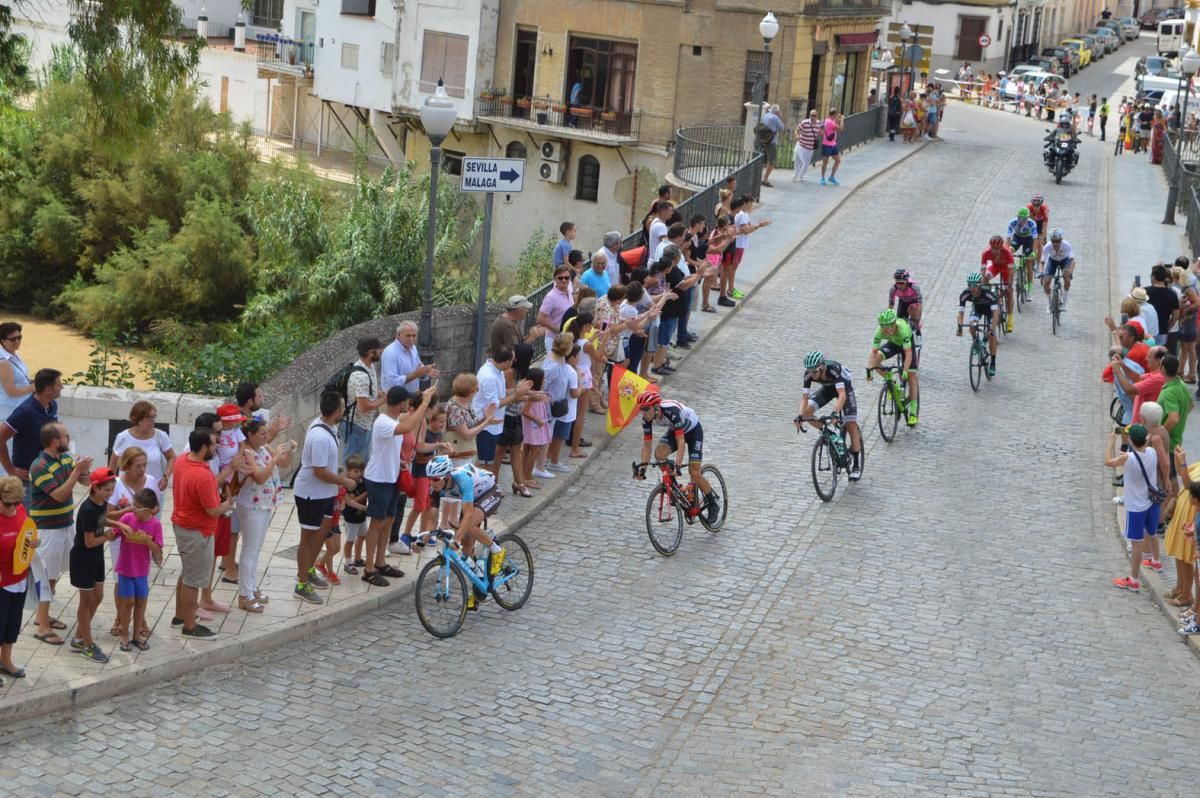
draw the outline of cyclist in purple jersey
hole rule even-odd
[[[894,272],[894,283],[889,292],[888,301],[888,307],[896,309],[898,317],[903,320],[907,320],[911,326],[918,346],[920,342],[920,323],[922,307],[922,295],[918,285],[913,279],[908,269],[900,268]]]

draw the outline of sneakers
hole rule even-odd
[[[555,479],[555,474],[546,470],[534,468],[531,473],[533,477],[540,479]]]
[[[325,566],[324,563],[320,563],[315,566],[317,570],[328,583],[332,585],[340,585],[341,581],[336,571],[332,571]]]
[[[862,470],[862,465],[860,457],[856,453],[851,453],[851,465],[848,474],[848,478],[852,481],[856,481],[861,478]]]
[[[1138,592],[1140,589],[1140,582],[1129,577],[1122,577],[1111,580],[1113,586],[1117,588],[1134,592]]]
[[[558,463],[550,463],[546,466],[548,471],[560,473],[569,473],[573,471],[573,468],[567,465]]]
[[[399,555],[411,555],[411,545],[412,538],[407,535],[402,535],[401,540],[388,545],[387,550],[390,554]]]
[[[918,422],[918,418],[916,409],[910,407],[907,417],[907,427],[915,427]]]
[[[828,184],[831,185],[835,186],[839,186],[840,184],[836,179],[836,178],[831,176],[828,180]]]
[[[190,639],[209,641],[213,640],[217,637],[217,633],[208,627],[198,624],[191,629],[186,629],[182,630],[182,635]]]
[[[728,307],[736,307],[736,302],[735,302],[727,297],[723,296],[718,298],[717,303],[719,306]]]
[[[490,576],[497,576],[501,571],[506,557],[506,553],[502,548],[499,553],[494,553],[491,555]]]
[[[316,604],[321,604],[325,602],[321,596],[317,594],[311,582],[297,583],[294,592],[295,597],[305,602]]]
[[[1194,617],[1177,631],[1182,635],[1187,636],[1198,634],[1200,634],[1200,622],[1199,623]]]
[[[819,185],[824,186],[828,183],[827,182],[826,180],[823,176],[819,181]]]
[[[72,638],[69,645],[72,651],[81,652],[85,649],[84,641],[78,638]]]
[[[109,662],[109,657],[101,649],[97,644],[93,643],[92,645],[85,647],[82,646],[82,641],[80,641],[80,648],[77,649],[82,656],[96,662],[103,664]],[[76,641],[72,641],[73,648]]]
[[[1008,333],[1012,333],[1014,330],[1014,324],[1013,317],[1009,316],[1006,322],[1006,329]]]
[[[741,291],[737,289],[732,289],[730,292],[730,296],[736,300],[740,300],[744,298],[745,294]]]
[[[324,588],[328,587],[328,583],[318,574],[315,567],[310,567],[308,574],[308,584],[313,587],[320,588]]]
[[[988,365],[986,369],[987,375],[990,378],[995,376],[996,370],[993,365]]]
[[[1156,572],[1161,572],[1163,569],[1163,565],[1161,561],[1150,558],[1147,558],[1142,560],[1142,566],[1150,569]]]

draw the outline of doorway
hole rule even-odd
[[[514,58],[514,70],[512,84],[512,96],[514,100],[519,98],[530,97],[534,94],[534,82],[537,52],[537,31],[517,28]],[[512,112],[515,117],[529,117],[529,109],[520,107],[514,103]]]
[[[816,108],[820,111],[818,104],[819,97],[820,79],[823,55],[813,55],[810,68],[810,77],[808,91],[808,109]]]

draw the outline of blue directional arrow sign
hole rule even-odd
[[[494,193],[520,193],[522,189],[526,162],[522,159],[466,157],[463,161],[461,187],[463,192]]]

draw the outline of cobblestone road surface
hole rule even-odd
[[[98,794],[119,786],[130,795],[834,795],[1019,795],[1182,794],[1194,784],[1198,666],[1144,597],[1117,593],[1106,581],[1121,565],[1099,453],[1106,405],[1096,378],[1104,346],[1099,320],[1108,305],[1106,157],[1087,144],[1080,169],[1057,188],[1040,167],[1037,124],[953,107],[946,121],[946,138],[860,192],[668,383],[667,392],[696,408],[704,421],[708,456],[725,471],[735,503],[726,532],[713,537],[696,526],[671,560],[652,553],[640,517],[648,489],[627,479],[639,443],[633,433],[599,456],[560,506],[525,529],[539,565],[533,600],[515,615],[487,605],[453,641],[436,641],[423,632],[407,599],[387,614],[235,666],[217,668],[92,707],[3,729],[0,780],[9,794]],[[987,240],[1035,189],[1041,190],[1078,252],[1080,277],[1062,335],[1052,338],[1044,309],[1022,315],[1000,350],[998,377],[973,395],[967,383],[967,343],[951,334],[957,294]],[[896,263],[912,264],[927,295],[922,424],[889,446],[880,440],[872,416],[877,389],[860,378],[872,327]],[[864,479],[823,506],[814,496],[807,468],[812,438],[793,431],[803,351],[817,347],[854,368],[870,448]],[[843,174],[853,181],[853,153]]]

